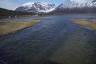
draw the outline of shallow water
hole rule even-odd
[[[29,18],[17,18],[16,20],[20,21],[22,20],[26,21],[27,19],[28,21],[31,20],[38,19],[43,21],[41,22],[36,24],[32,27],[19,31],[15,33],[0,37],[0,61],[1,63],[10,64],[96,64],[96,45],[96,32],[88,29],[79,25],[71,23],[71,20],[76,19],[76,14],[74,17],[70,15],[64,15],[60,16],[53,16],[47,17]],[[84,15],[81,15],[77,17],[80,19],[82,19]],[[16,19],[11,19],[11,20],[15,20]],[[86,18],[86,15],[85,16]]]

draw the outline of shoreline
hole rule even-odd
[[[81,26],[83,26],[89,28],[93,30],[96,30],[96,22],[91,22],[84,20],[75,20],[72,22]]]
[[[28,21],[24,22],[26,21],[22,22],[24,21],[19,22],[15,21],[16,22],[1,22],[0,27],[0,36],[7,35],[11,33],[14,33],[18,31],[32,26],[37,23],[41,22],[41,20],[35,20],[31,21]]]

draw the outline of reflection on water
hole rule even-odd
[[[93,49],[95,49],[96,47],[95,41],[96,42],[95,38],[96,36],[93,35],[88,33],[89,32],[85,32],[81,30],[77,29],[78,31],[73,34],[67,38],[65,42],[64,43],[64,44],[61,48],[56,51],[58,52],[55,52],[55,55],[54,53],[50,59],[53,61],[65,64],[94,64],[95,62],[95,60],[91,60],[92,56],[94,53]],[[93,46],[89,44],[92,43],[90,44],[94,43],[95,47],[92,49]],[[96,59],[95,57],[94,59]]]
[[[0,38],[0,61],[1,63],[10,64],[96,64],[96,38],[96,32],[94,31],[92,31],[78,25],[72,23],[69,21],[73,19],[73,18],[69,16],[49,16],[51,17],[46,17],[34,18],[35,19],[39,19],[43,21],[43,22],[37,24],[32,27],[22,30],[16,33],[1,37]],[[24,18],[23,19],[24,20],[33,20],[33,18]],[[19,17],[18,21],[21,21],[22,19],[20,19]]]

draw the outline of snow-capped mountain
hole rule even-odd
[[[96,1],[94,0],[67,0],[66,2],[59,5],[58,8],[62,8],[60,9],[65,8],[72,8],[76,7],[80,8],[85,7],[96,7]]]
[[[42,2],[44,3],[38,2],[34,2],[36,3],[30,2],[28,3],[26,3],[17,8],[16,7],[16,11],[21,11],[34,12],[42,12],[47,13],[52,11],[55,10],[55,4],[50,4],[46,3]]]
[[[52,12],[50,13],[57,14],[62,14],[69,13],[67,14],[72,13],[96,13],[96,0],[64,0],[64,2],[60,4],[60,5],[56,7],[56,9]]]

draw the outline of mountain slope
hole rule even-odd
[[[58,8],[72,8],[79,7],[77,8],[88,7],[96,7],[96,1],[94,0],[68,0],[68,1],[59,5]]]
[[[44,3],[38,2],[34,3],[32,2],[28,2],[30,3],[26,3],[17,8],[16,7],[16,11],[21,11],[34,12],[42,12],[47,13],[53,11],[55,9],[55,5],[53,4]]]
[[[31,15],[35,15],[35,13],[31,12],[27,12],[15,11],[6,9],[0,8],[0,19],[12,17],[18,16]]]
[[[52,12],[50,13],[55,14],[61,14],[72,13],[70,14],[75,13],[96,13],[96,0],[65,0],[67,1],[61,4]]]

